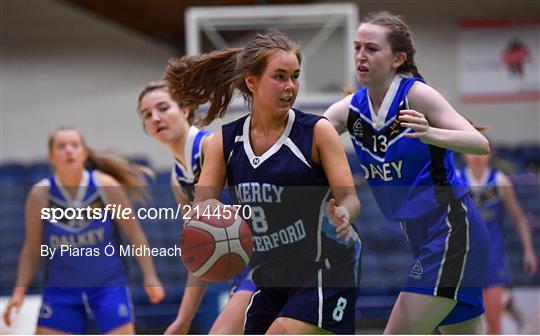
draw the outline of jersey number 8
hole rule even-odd
[[[333,311],[332,315],[333,319],[337,322],[339,322],[343,319],[344,311],[347,305],[347,299],[343,298],[344,297],[339,297],[335,308]]]
[[[263,233],[267,231],[268,229],[268,222],[266,221],[266,217],[263,208],[259,206],[255,206],[257,207],[252,207],[252,215],[250,219],[252,223],[253,229],[256,233]]]

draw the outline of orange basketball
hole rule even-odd
[[[182,260],[188,270],[197,277],[210,282],[218,282],[231,279],[240,273],[248,265],[253,249],[252,236],[248,225],[245,220],[240,217],[227,219],[215,216],[203,216],[191,220],[184,226],[180,241],[182,252]]]

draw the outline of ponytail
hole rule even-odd
[[[418,70],[417,66],[414,61],[414,56],[410,55],[410,58],[408,54],[406,63],[399,68],[398,69],[398,73],[409,73],[414,77],[419,78],[424,81],[425,81],[424,77],[422,76]]]
[[[180,100],[187,104],[200,105],[210,101],[210,106],[206,116],[203,120],[203,125],[207,125],[215,119],[224,115],[231,100],[235,89],[239,90],[243,97],[249,110],[252,110],[253,95],[245,83],[246,75],[261,76],[267,65],[269,57],[277,50],[281,50],[294,53],[301,65],[301,56],[298,44],[290,41],[286,35],[275,30],[271,30],[264,34],[259,34],[243,48],[233,48],[216,51],[206,54],[170,59],[164,77],[173,99]]]
[[[485,132],[488,128],[488,126],[482,125],[478,125],[474,123],[474,122],[467,118],[465,118],[477,131],[481,132]]]
[[[85,166],[90,169],[95,169],[111,176],[116,180],[124,187],[126,187],[128,193],[133,200],[145,204],[149,197],[146,189],[147,185],[145,177],[145,174],[154,178],[154,172],[149,168],[132,162],[126,159],[113,158],[103,154],[99,154],[94,150],[86,146],[88,153],[88,157]]]
[[[236,78],[235,73],[237,55],[243,50],[240,48],[233,48],[213,52],[196,56],[184,56],[180,58],[169,59],[164,78],[167,83],[172,97],[176,100],[181,100],[187,105],[200,105],[210,101],[210,106],[207,115],[202,121],[203,125],[207,125],[216,118],[223,116],[231,100],[234,91]]]
[[[60,131],[69,130],[76,131],[79,135],[82,145],[88,153],[88,158],[84,165],[90,169],[96,169],[115,178],[123,187],[127,187],[127,191],[133,200],[144,204],[148,198],[148,192],[146,191],[147,183],[146,184],[145,174],[151,177],[155,177],[153,171],[147,167],[133,163],[126,159],[113,158],[109,155],[98,153],[87,145],[85,139],[77,128],[64,126],[57,129],[49,136],[48,143],[49,154],[53,149],[55,135]]]

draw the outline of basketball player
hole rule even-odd
[[[453,160],[453,151],[481,154],[489,152],[489,143],[467,120],[460,116],[436,90],[425,84],[417,69],[414,59],[415,51],[408,28],[399,17],[381,11],[366,18],[356,32],[354,44],[356,76],[362,88],[331,106],[324,114],[339,132],[349,131],[356,154],[380,209],[389,221],[401,222],[411,245],[415,259],[411,266],[407,279],[394,307],[385,330],[386,334],[430,334],[438,325],[442,333],[481,333],[482,285],[487,266],[489,239],[485,226],[461,179],[456,176]]]
[[[246,101],[251,113],[222,127],[209,143],[204,166],[196,189],[195,202],[201,206],[221,207],[217,200],[226,179],[236,203],[250,206],[253,212],[249,220],[254,242],[253,266],[252,277],[257,287],[247,311],[244,332],[248,334],[311,334],[321,332],[354,333],[354,316],[358,279],[358,267],[360,244],[355,230],[349,231],[351,221],[358,215],[360,206],[344,151],[337,134],[328,121],[319,116],[307,114],[292,108],[298,92],[301,56],[298,46],[281,33],[274,31],[264,34],[260,34],[243,48],[227,49],[206,54],[170,60],[165,76],[173,96],[193,104],[200,104],[210,101],[209,111],[204,121],[208,123],[225,113],[235,88],[239,89]],[[323,219],[326,210],[332,222]]]
[[[156,81],[148,84],[139,94],[138,109],[146,133],[155,140],[167,147],[176,160],[171,176],[172,189],[176,199],[181,204],[189,204],[193,201],[194,187],[199,177],[205,152],[209,142],[213,136],[211,132],[199,129],[192,125],[194,117],[194,106],[185,106],[181,103],[172,99],[164,81]],[[245,311],[255,287],[246,271],[234,279],[231,297],[210,330],[209,334],[241,334],[243,330]],[[176,320],[166,329],[166,334],[187,334],[195,314],[198,309],[206,288],[206,282],[189,273],[184,293]]]
[[[135,332],[133,318],[133,307],[126,283],[127,279],[124,264],[119,254],[119,229],[123,232],[131,244],[138,246],[148,245],[146,237],[136,220],[131,217],[111,220],[111,213],[105,218],[105,211],[113,206],[125,209],[131,208],[131,204],[121,186],[131,187],[135,199],[144,199],[139,188],[145,184],[142,174],[130,163],[98,155],[90,149],[77,129],[68,127],[56,130],[49,138],[49,160],[54,170],[53,175],[37,183],[31,190],[26,203],[26,220],[25,241],[20,257],[16,285],[10,302],[4,314],[5,324],[10,325],[12,308],[18,310],[23,302],[26,289],[31,282],[39,264],[43,246],[47,246],[46,270],[47,274],[36,334],[85,334],[88,320],[92,316],[96,321],[99,334],[131,334]],[[136,258],[143,273],[145,289],[152,303],[159,303],[164,298],[164,291],[155,271],[151,256],[142,256]],[[89,215],[86,211],[74,218],[66,212],[63,218],[42,217],[45,209],[87,209],[102,209],[101,215]]]
[[[500,171],[489,167],[490,155],[479,156],[467,154],[463,156],[467,166],[460,174],[468,184],[473,198],[478,206],[488,230],[490,237],[489,265],[485,280],[483,293],[485,305],[487,328],[488,334],[500,334],[502,313],[504,309],[503,302],[503,293],[509,285],[509,275],[505,265],[503,235],[504,210],[508,211],[512,218],[521,239],[523,250],[523,269],[529,277],[537,272],[537,261],[531,236],[526,217],[521,208],[514,191],[512,183],[508,177]]]

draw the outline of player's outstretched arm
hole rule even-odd
[[[194,205],[207,200],[210,206],[220,204],[218,200],[220,197],[226,177],[226,163],[224,158],[222,132],[218,131],[213,137],[207,145],[204,162],[199,180],[196,186],[195,192]]]
[[[206,290],[207,284],[204,280],[196,277],[189,272],[183,296],[176,319],[168,327],[164,333],[168,335],[175,334],[188,334],[193,319],[199,307]]]
[[[143,254],[136,259],[139,266],[142,272],[145,289],[149,298],[150,302],[154,304],[158,303],[163,299],[165,295],[163,287],[157,275],[152,258],[151,256]],[[98,172],[96,175],[100,184],[108,188],[103,188],[106,195],[107,201],[111,204],[119,206],[124,209],[133,208],[130,201],[121,185],[111,176]],[[130,243],[136,246],[149,246],[147,238],[142,229],[138,221],[132,216],[128,216],[125,218],[116,218],[115,222],[128,239]]]
[[[326,117],[337,131],[340,134],[344,133],[347,129],[347,121],[349,108],[353,95],[351,94],[339,101],[330,106],[324,113],[324,117]]]
[[[351,222],[357,217],[360,211],[360,202],[357,196],[351,171],[347,161],[343,146],[336,131],[330,123],[326,119],[321,119],[316,124],[314,130],[314,155],[313,160],[321,164],[327,176],[335,201],[330,202],[329,209],[329,215],[331,220],[337,227],[338,238],[345,237]]]
[[[523,267],[527,276],[532,276],[536,273],[538,266],[537,258],[535,252],[527,219],[517,199],[513,185],[509,178],[503,174],[500,174],[498,186],[501,194],[502,201],[506,209],[509,213],[520,237],[523,248]]]
[[[439,94],[436,90],[421,82],[416,82],[411,89],[408,95],[410,110],[401,110],[399,118],[402,127],[411,128],[414,132],[404,135],[410,138],[418,138],[424,143],[450,149],[457,152],[470,154],[483,155],[488,154],[490,149],[488,140],[468,121],[457,112],[443,96]]]
[[[175,319],[167,328],[164,333],[165,335],[178,334],[188,334],[192,321],[199,307],[206,290],[207,283],[203,280],[194,276],[188,272],[188,276],[183,294],[177,315]],[[181,189],[178,183],[173,179],[171,179],[171,185],[176,201],[181,205],[189,204],[189,202],[185,195],[180,191]],[[203,141],[205,141],[210,138],[206,136]]]
[[[33,279],[40,262],[40,251],[43,235],[43,226],[41,216],[41,210],[47,207],[48,199],[48,189],[45,185],[37,183],[31,190],[27,198],[25,209],[25,237],[24,244],[19,259],[16,283],[11,299],[3,315],[4,321],[8,327],[11,325],[11,314],[13,309],[18,312],[23,302],[27,287]]]

